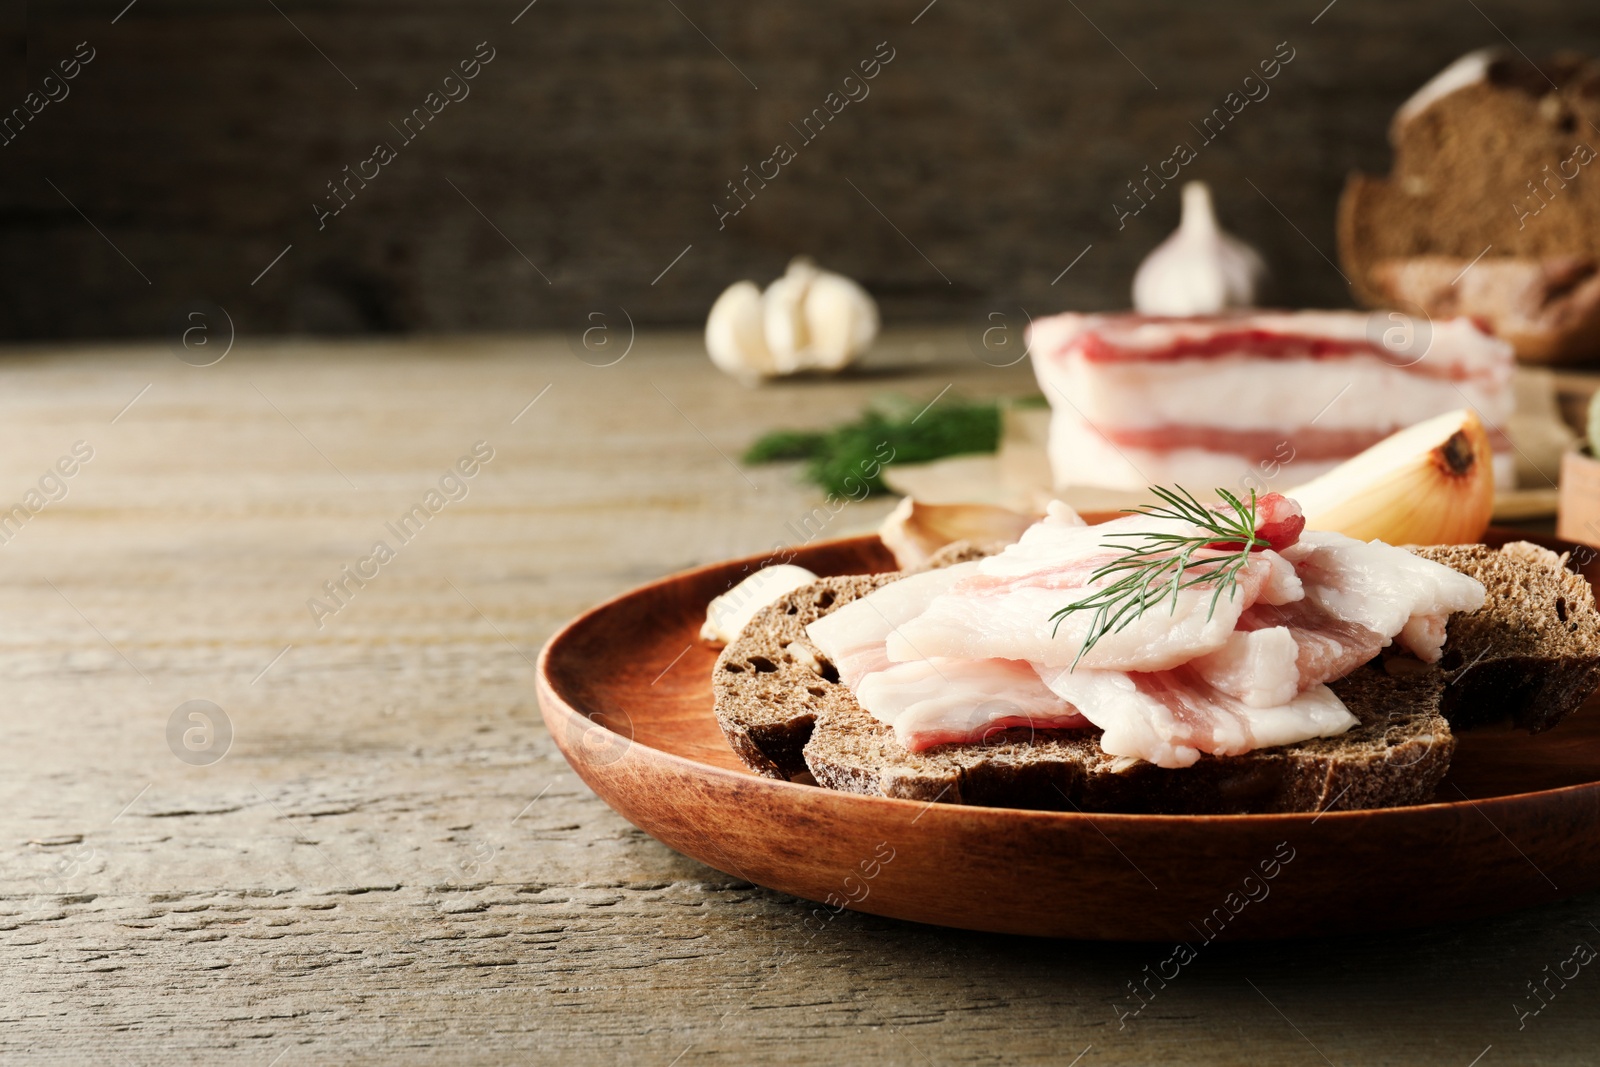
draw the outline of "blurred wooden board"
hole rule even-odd
[[[1560,492],[1554,488],[1536,488],[1532,489],[1521,489],[1497,493],[1495,497],[1493,516],[1494,521],[1499,523],[1520,522],[1553,518],[1557,512]]]

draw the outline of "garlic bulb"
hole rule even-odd
[[[858,284],[844,276],[818,268],[806,257],[797,257],[785,273],[762,293],[752,281],[737,282],[720,296],[707,319],[706,342],[711,359],[720,369],[748,381],[810,370],[836,371],[846,366],[870,346],[880,327],[875,301]]]
[[[1266,272],[1264,261],[1254,249],[1223,231],[1216,219],[1208,186],[1201,182],[1187,182],[1183,188],[1180,227],[1147,256],[1136,273],[1133,285],[1134,309],[1143,314],[1180,316],[1213,314],[1228,308],[1252,307]]]
[[[1394,434],[1323,475],[1285,494],[1302,505],[1308,529],[1334,531],[1362,540],[1378,539],[1394,545],[1464,544],[1479,541],[1490,522],[1494,500],[1493,458],[1487,431],[1474,410],[1464,409],[1434,417]]]

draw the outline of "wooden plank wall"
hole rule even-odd
[[[1334,306],[1349,301],[1332,257],[1334,205],[1346,171],[1387,167],[1386,123],[1396,104],[1462,51],[1509,39],[1533,57],[1564,47],[1600,53],[1600,8],[1570,0],[1250,3],[1246,0],[976,4],[966,0],[820,0],[802,5],[680,0],[463,0],[445,5],[364,0],[95,0],[33,7],[8,27],[4,107],[16,107],[86,41],[95,55],[0,151],[0,338],[161,336],[185,302],[200,297],[225,307],[241,333],[496,330],[575,325],[593,308],[621,305],[640,323],[695,323],[730,280],[773,277],[799,251],[865,280],[892,320],[979,320],[995,306],[1041,311],[1124,305],[1133,266],[1176,221],[1175,187],[1120,227],[1115,203],[1181,140],[1199,149],[1185,173],[1212,181],[1226,224],[1258,245],[1277,269],[1281,303]],[[1285,41],[1294,59],[1208,144],[1193,128]],[[394,129],[463,59],[494,55],[410,142]],[[720,226],[717,208],[747,166],[778,174]],[[378,174],[319,229],[318,209],[348,167]],[[792,126],[845,90],[857,94],[808,141]],[[864,60],[893,53],[871,82],[843,82]],[[379,143],[393,146],[392,161],[365,165]],[[767,164],[780,142],[795,149],[792,162]]]

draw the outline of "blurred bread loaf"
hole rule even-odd
[[[1600,357],[1600,176],[1600,63],[1578,55],[1560,55],[1537,66],[1515,54],[1488,48],[1463,57],[1426,84],[1398,110],[1389,131],[1395,159],[1389,176],[1351,175],[1341,200],[1338,225],[1341,259],[1360,299],[1373,306],[1396,306],[1438,317],[1469,315],[1480,319],[1513,344],[1520,358],[1536,362],[1562,362]]]

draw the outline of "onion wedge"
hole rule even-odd
[[[1490,437],[1475,411],[1463,409],[1426,420],[1389,437],[1323,475],[1284,493],[1302,505],[1308,529],[1334,531],[1362,540],[1379,540],[1396,545],[1468,544],[1480,541],[1489,523],[1495,499]]]

